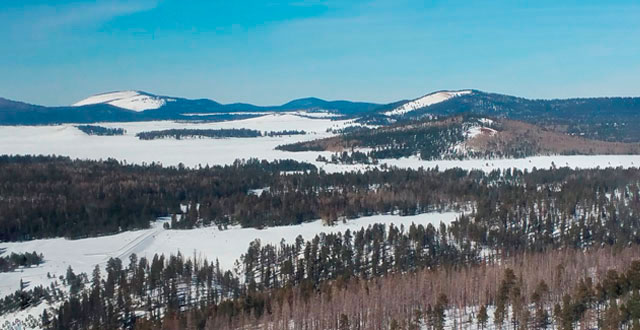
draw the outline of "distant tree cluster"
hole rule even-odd
[[[321,155],[316,158],[316,161],[327,163],[336,164],[346,164],[350,165],[355,164],[361,164],[374,165],[378,164],[378,159],[374,158],[367,153],[362,152],[358,151],[347,152],[333,153],[329,159]]]
[[[29,253],[12,253],[7,256],[0,256],[0,272],[9,272],[14,270],[20,267],[28,267],[41,264],[43,261],[43,255],[39,254],[35,252]]]
[[[242,128],[234,128],[232,129],[173,129],[154,131],[141,132],[136,134],[137,137],[142,140],[148,140],[168,138],[178,139],[191,138],[252,138],[266,136],[274,137],[275,136],[302,135],[306,134],[306,131],[293,130],[271,131],[263,133],[257,130]]]
[[[141,132],[136,134],[137,137],[142,140],[149,140],[167,138],[179,139],[188,138],[249,138],[262,136],[261,131],[250,129],[240,128],[238,129],[173,129],[154,131]]]
[[[15,312],[39,305],[44,302],[51,303],[61,300],[65,298],[60,288],[54,286],[48,287],[37,286],[29,290],[18,290],[13,293],[0,298],[0,314]]]
[[[110,128],[94,125],[79,125],[75,128],[77,128],[88,135],[109,136],[124,135],[126,132],[123,128]]]
[[[264,133],[264,136],[274,137],[275,136],[284,136],[299,135],[303,135],[307,134],[307,132],[303,130],[284,130],[280,131],[269,131]]]
[[[357,132],[368,131],[372,129],[370,127],[357,125],[351,125],[353,126],[349,126],[342,128],[330,128],[325,131],[329,133],[340,134],[347,134]]]

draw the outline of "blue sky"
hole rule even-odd
[[[223,102],[248,102],[258,104],[279,104],[295,98],[313,96],[324,98],[386,102],[417,97],[434,90],[471,88],[534,98],[559,98],[583,96],[640,96],[640,3],[636,1],[378,1],[234,1],[106,0],[86,1],[2,0],[0,8],[0,96],[45,105],[70,104],[91,94],[113,90],[134,89],[160,94],[193,98],[210,98]]]

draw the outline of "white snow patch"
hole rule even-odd
[[[388,116],[400,115],[435,104],[448,100],[452,98],[468,94],[472,92],[471,90],[465,90],[461,91],[442,91],[429,94],[414,100],[406,103],[390,111],[383,113]]]
[[[493,123],[495,122],[491,119],[485,118],[481,118],[477,120],[483,124],[488,125],[494,124]]]
[[[485,127],[480,126],[476,126],[468,129],[465,133],[465,138],[470,139],[483,134],[488,135],[493,135],[497,133],[497,131],[493,129]]]
[[[160,108],[168,102],[176,101],[173,99],[143,94],[137,91],[119,91],[117,92],[113,92],[94,95],[73,104],[73,106],[81,106],[95,104],[109,104],[121,108],[136,111],[141,111]]]
[[[251,195],[261,196],[263,192],[270,192],[270,187],[263,187],[265,188],[252,189],[248,190],[248,194]]]

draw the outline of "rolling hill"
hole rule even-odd
[[[451,116],[466,114],[523,121],[554,132],[585,137],[590,139],[617,142],[640,142],[640,132],[633,124],[640,120],[640,97],[614,97],[537,100],[467,89],[455,91],[437,91],[412,100],[404,100],[383,104],[369,102],[331,101],[311,97],[294,100],[281,105],[271,106],[260,106],[244,103],[223,104],[209,99],[190,99],[157,95],[140,91],[119,91],[93,95],[70,106],[50,107],[29,104],[0,98],[0,125],[36,125],[66,123],[116,122],[160,120],[215,121],[236,119],[240,116],[256,116],[262,113],[295,111],[328,112],[338,116],[355,118],[364,123],[383,125],[406,122],[432,116]]]

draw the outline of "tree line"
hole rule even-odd
[[[123,128],[109,128],[101,126],[95,125],[78,125],[74,127],[76,127],[83,132],[88,135],[109,136],[124,135],[126,132]]]
[[[128,165],[112,161],[74,161],[66,158],[1,156],[0,165],[0,239],[5,241],[64,236],[71,238],[86,237],[146,227],[158,217],[175,215],[170,228],[185,229],[210,225],[225,226],[239,223],[244,227],[258,227],[297,224],[322,218],[327,223],[364,216],[392,213],[410,215],[439,210],[470,208],[474,217],[460,219],[451,229],[459,243],[467,240],[496,249],[538,249],[550,244],[583,247],[602,241],[611,244],[638,240],[637,228],[640,203],[638,188],[640,173],[639,169],[609,169],[573,170],[565,168],[529,171],[511,170],[485,172],[454,169],[442,172],[435,169],[394,169],[331,174],[318,171],[313,165],[290,161],[239,161],[232,165],[188,169],[180,166],[167,168],[156,165]],[[258,196],[249,191],[269,187]]]
[[[127,165],[114,160],[100,161],[83,161],[57,157],[1,156],[0,161],[0,216],[0,241],[10,241],[62,236],[72,238],[86,237],[148,227],[150,222],[161,216],[181,213],[177,228],[191,228],[195,226],[240,224],[245,227],[256,227],[295,224],[322,218],[330,222],[342,217],[354,218],[360,216],[398,211],[403,214],[414,214],[452,206],[468,202],[480,187],[480,176],[452,171],[444,172],[420,170],[377,171],[362,173],[329,174],[319,171],[312,165],[287,160],[271,162],[253,160],[239,161],[232,165],[188,169],[181,166],[167,168],[156,164],[144,165]],[[248,193],[251,189],[270,187],[269,191],[259,196]],[[199,205],[182,214],[181,205]]]
[[[287,130],[262,132],[258,130],[242,128],[233,128],[231,129],[173,129],[153,131],[148,131],[137,133],[135,136],[142,140],[148,140],[168,138],[178,139],[191,138],[252,138],[266,136],[272,137],[276,136],[303,135],[307,132],[300,130]]]

